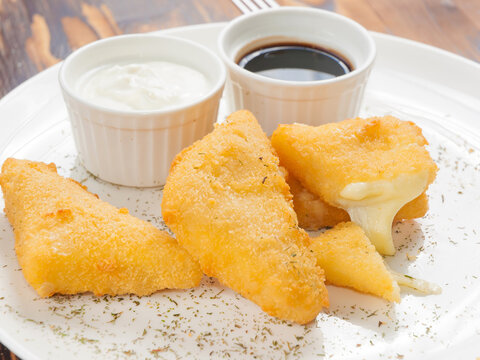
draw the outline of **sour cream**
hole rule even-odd
[[[208,92],[210,87],[207,79],[202,73],[192,68],[174,63],[163,61],[147,61],[141,62],[105,65],[94,69],[86,73],[81,77],[76,85],[78,93],[85,99],[95,104],[116,110],[132,110],[139,111],[158,110],[173,106],[187,104],[193,102]]]

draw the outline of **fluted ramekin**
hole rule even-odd
[[[81,48],[69,56],[62,65],[59,76],[60,83],[70,119],[74,138],[80,160],[89,172],[106,181],[126,186],[147,187],[164,185],[172,161],[176,154],[211,131],[216,120],[218,108],[226,77],[226,71],[220,59],[210,50],[191,41],[167,36],[139,34],[113,37],[92,43]],[[118,110],[96,105],[81,97],[76,90],[76,84],[80,77],[88,71],[102,65],[127,61],[168,61],[193,68],[205,75],[210,85],[209,91],[202,97],[185,105],[167,107],[159,110],[140,111],[132,110]]]
[[[298,7],[281,7],[238,17],[225,27],[219,37],[219,52],[228,70],[227,90],[229,110],[247,109],[254,113],[264,130],[269,136],[281,124],[286,124],[295,122],[313,125],[339,121],[358,115],[364,91],[375,57],[375,44],[371,36],[362,26],[350,19],[326,10]],[[266,46],[282,43],[296,43],[296,42],[320,47],[340,54],[353,65],[353,71],[333,79],[314,81],[289,81],[273,79],[248,71],[237,64],[241,57],[253,50]]]

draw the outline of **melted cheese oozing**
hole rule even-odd
[[[428,178],[428,171],[422,171],[414,174],[403,174],[392,180],[381,180],[369,182],[361,182],[348,184],[341,192],[338,201],[342,208],[348,212],[353,222],[361,226],[370,240],[375,246],[378,252],[384,255],[393,255],[395,252],[391,231],[393,220],[398,211],[407,203],[420,195],[426,189]]]
[[[390,271],[392,275],[399,285],[406,286],[425,294],[439,294],[442,292],[442,288],[436,284],[425,280],[414,278],[410,276],[398,273],[391,270]]]

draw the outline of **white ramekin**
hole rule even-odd
[[[226,73],[223,63],[213,52],[198,44],[187,40],[167,36],[139,34],[118,36],[94,42],[77,50],[65,60],[60,70],[59,79],[71,123],[74,138],[80,160],[89,172],[106,181],[127,186],[150,187],[164,184],[172,161],[175,155],[183,149],[210,132],[217,117],[218,108],[226,77]],[[76,83],[85,72],[102,65],[123,61],[139,61],[141,60],[155,60],[168,61],[194,68],[204,74],[211,85],[209,92],[194,102],[180,106],[173,106],[159,110],[149,111],[134,111],[114,110],[94,104],[82,98],[75,89]]]
[[[374,61],[376,51],[373,39],[363,27],[349,18],[324,10],[300,7],[283,7],[242,16],[229,23],[223,30],[219,38],[219,47],[220,55],[227,67],[229,74],[226,91],[230,110],[247,109],[253,112],[265,131],[269,136],[281,124],[297,122],[312,125],[318,125],[329,122],[334,122],[357,116],[361,103],[366,83]],[[353,66],[354,70],[344,75],[328,80],[302,82],[278,80],[262,76],[244,69],[237,64],[240,57],[253,50],[263,46],[291,42],[310,43],[343,55]]]

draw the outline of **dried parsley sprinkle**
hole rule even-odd
[[[122,312],[114,313],[112,312],[111,314],[113,318],[112,320],[108,321],[108,323],[115,323],[115,321],[124,313]]]
[[[178,306],[178,303],[176,301],[169,297],[167,297],[168,300]]]
[[[246,350],[246,348],[244,344],[240,343],[234,343],[239,346],[243,349]]]
[[[75,340],[77,340],[81,343],[83,344],[90,343],[94,343],[100,341],[95,339],[91,339],[81,336],[83,337],[79,337],[77,334],[75,337]]]
[[[213,296],[209,298],[211,299],[216,299],[219,297],[217,296],[224,292],[224,289],[221,290],[216,294]]]

